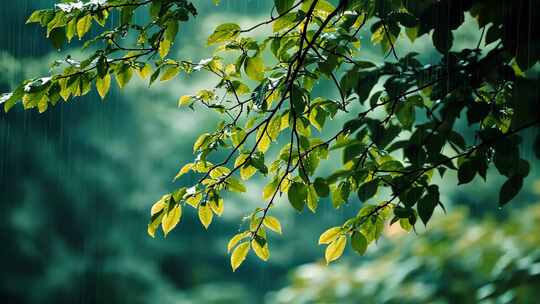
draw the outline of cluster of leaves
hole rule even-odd
[[[540,207],[531,206],[513,213],[504,223],[486,218],[480,222],[471,219],[466,210],[462,209],[453,210],[451,214],[433,219],[434,228],[411,241],[411,237],[407,237],[392,227],[385,232],[387,237],[381,244],[383,250],[374,251],[367,254],[359,267],[356,263],[326,267],[320,264],[310,264],[302,266],[294,271],[289,285],[276,293],[272,298],[275,303],[357,303],[358,299],[372,303],[536,303],[537,286],[540,279],[540,238],[536,232],[540,227]]]
[[[539,35],[535,26],[528,28],[527,36],[509,34],[510,30],[523,31],[519,24],[535,25],[536,10],[510,2],[506,3],[517,17],[507,18],[508,10],[487,8],[492,1],[465,1],[340,0],[333,3],[326,0],[274,0],[276,16],[245,29],[234,23],[220,24],[206,41],[215,48],[215,55],[196,64],[183,60],[169,59],[168,55],[178,31],[178,24],[197,14],[193,4],[182,0],[95,0],[86,2],[69,1],[53,9],[35,12],[29,20],[47,28],[47,34],[57,46],[77,35],[81,38],[90,31],[93,20],[104,27],[109,14],[120,13],[120,25],[108,27],[84,44],[98,49],[91,57],[79,62],[69,58],[61,62],[68,67],[53,76],[28,81],[1,99],[7,110],[22,98],[24,107],[43,111],[57,100],[87,94],[94,80],[99,94],[104,97],[109,89],[112,73],[120,87],[125,87],[134,71],[150,81],[172,79],[182,72],[205,70],[219,77],[216,87],[178,98],[179,106],[194,108],[199,105],[216,111],[224,117],[213,132],[202,134],[193,145],[195,160],[181,168],[176,179],[191,171],[199,176],[196,184],[183,186],[164,196],[152,207],[148,233],[153,236],[160,225],[165,235],[179,223],[184,204],[196,208],[201,222],[207,229],[215,215],[220,216],[224,210],[223,191],[246,192],[244,182],[258,173],[269,180],[261,193],[264,204],[247,215],[245,229],[231,238],[228,246],[233,270],[241,264],[251,250],[264,261],[270,257],[266,229],[281,233],[281,222],[269,214],[277,198],[286,192],[291,206],[299,212],[306,208],[315,213],[321,199],[329,196],[335,209],[353,201],[360,201],[358,214],[341,225],[329,229],[321,235],[319,242],[326,245],[326,261],[330,262],[340,257],[349,241],[360,254],[381,235],[385,221],[398,222],[407,232],[414,228],[418,217],[427,225],[436,207],[441,207],[438,186],[431,181],[436,173],[443,177],[448,170],[457,170],[460,184],[471,182],[478,175],[486,179],[486,169],[492,164],[508,179],[501,189],[500,204],[504,205],[516,195],[529,171],[528,162],[519,158],[520,130],[537,125],[534,97],[518,95],[535,84],[522,73],[538,61],[540,54],[535,49],[525,54],[516,47]],[[486,55],[474,41],[471,48],[452,51],[453,31],[463,24],[465,12],[470,12],[487,32],[485,42],[492,49]],[[431,35],[434,46],[441,54],[440,63],[424,66],[413,52],[400,57],[394,45],[404,34],[412,41],[423,35]],[[379,65],[361,59],[359,34],[369,30],[372,44],[379,44],[390,59]],[[337,151],[342,153],[343,165],[328,176],[317,176],[319,164]],[[360,107],[361,111],[330,137],[325,138],[330,122],[338,115]],[[475,144],[470,144],[455,128],[463,111],[467,122],[476,129]],[[313,94],[322,81],[334,83],[337,99]],[[134,23],[133,16],[138,8],[148,8],[151,21],[142,25]],[[272,34],[261,40],[248,35],[256,28],[272,26]],[[120,46],[118,38],[133,35],[133,47]],[[280,147],[276,158],[268,160],[270,146]],[[376,194],[385,192],[390,196],[381,202]],[[224,151],[225,159],[214,160]]]
[[[178,33],[179,23],[188,21],[190,17],[198,14],[195,8],[190,2],[182,0],[164,1],[98,0],[84,1],[73,1],[57,4],[55,8],[35,11],[28,19],[26,23],[37,23],[46,29],[46,35],[57,49],[61,49],[66,42],[71,42],[73,38],[85,39],[83,49],[95,49],[91,56],[80,61],[69,57],[54,62],[51,67],[52,75],[26,81],[10,93],[2,95],[0,99],[6,112],[21,100],[25,109],[37,108],[40,113],[46,111],[49,106],[54,105],[60,100],[67,101],[71,98],[88,94],[94,84],[101,98],[105,98],[111,88],[111,78],[115,78],[118,85],[121,89],[131,80],[134,72],[144,79],[150,77],[150,85],[161,76],[160,80],[165,81],[171,79],[182,70],[189,72],[193,69],[189,62],[178,62],[166,58]],[[143,26],[132,22],[136,11],[147,6],[152,20]],[[93,35],[91,39],[86,39],[95,23],[103,28],[98,35]],[[126,47],[119,44],[128,36],[135,36],[132,45]],[[155,56],[157,53],[161,59],[155,60],[155,67],[150,66],[147,59]],[[110,15],[118,15],[120,24],[112,24]]]

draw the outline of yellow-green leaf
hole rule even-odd
[[[151,215],[152,217],[155,213],[156,214],[165,208],[167,205],[163,199],[161,199],[155,203],[154,204],[151,208]]]
[[[227,181],[227,187],[230,191],[237,192],[241,193],[246,192],[246,187],[237,179],[230,177]]]
[[[335,240],[339,235],[341,232],[342,228],[338,226],[336,226],[328,229],[320,235],[319,242],[319,244],[326,244],[330,243]]]
[[[148,78],[152,73],[152,68],[150,64],[146,63],[144,66],[138,69],[137,68],[137,72],[140,78],[143,79],[143,80]]]
[[[250,245],[249,242],[244,242],[240,244],[239,244],[234,250],[231,255],[231,264],[233,271],[234,272],[243,262],[245,260],[250,249]]]
[[[328,245],[325,251],[325,259],[327,264],[337,259],[342,255],[345,248],[347,239],[346,236],[342,235]]]
[[[78,37],[81,38],[90,30],[92,22],[92,16],[90,15],[86,15],[78,20],[76,25],[77,33]]]
[[[202,194],[198,193],[197,194],[190,196],[186,199],[186,203],[187,203],[192,206],[192,207],[197,208],[202,198]]]
[[[208,37],[207,44],[210,45],[222,42],[233,40],[239,35],[241,29],[240,28],[237,24],[231,23],[226,23],[218,26],[212,34]]]
[[[96,86],[98,93],[103,100],[109,91],[111,83],[111,78],[110,74],[106,74],[103,78],[99,78],[99,76],[96,81]]]
[[[192,102],[192,96],[186,95],[182,96],[181,96],[178,101],[178,106],[186,106],[191,104]]]
[[[282,230],[281,225],[278,219],[272,216],[266,216],[263,221],[263,224],[268,228],[280,234],[282,233]]]
[[[155,237],[155,233],[157,229],[160,225],[163,217],[163,214],[159,214],[149,225],[148,223],[147,232],[153,239]]]
[[[175,65],[170,65],[172,66],[168,66],[164,71],[160,79],[160,81],[167,81],[172,79],[178,75],[180,71],[180,67]]]
[[[76,19],[71,19],[73,20],[69,21],[65,28],[66,33],[66,37],[68,40],[68,42],[71,42],[72,38],[75,36],[76,32],[77,28],[76,30],[77,24]]]
[[[188,172],[193,168],[193,163],[189,163],[185,165],[184,165],[177,174],[174,178],[174,180],[176,180]]]
[[[278,182],[279,181],[275,180],[266,185],[263,189],[263,193],[262,193],[264,201],[265,200],[269,200],[273,195],[276,190],[277,190]]]
[[[236,160],[235,163],[235,167],[241,166],[240,169],[240,176],[242,180],[247,180],[253,176],[257,171],[255,167],[244,164],[249,155],[247,154],[240,154]]]
[[[267,242],[264,246],[262,246],[256,241],[254,239],[251,243],[251,245],[255,253],[261,260],[266,261],[269,259],[269,255],[270,255],[268,246]]]
[[[245,62],[244,69],[246,73],[247,76],[253,80],[259,81],[263,79],[264,79],[264,69],[265,71],[264,62],[261,56],[256,56],[254,57],[248,57]]]
[[[266,152],[270,146],[271,142],[271,139],[268,134],[268,129],[265,129],[264,126],[261,126],[258,131],[257,136],[258,145],[257,146],[258,150],[262,152]]]
[[[250,232],[248,231],[244,231],[246,232],[239,233],[232,237],[229,241],[227,247],[227,252],[229,252],[243,239],[249,236],[250,234]]]
[[[147,229],[148,236],[149,235],[153,238],[155,238],[155,233],[157,229],[157,226],[159,225],[154,225],[151,223],[152,224],[148,224]]]
[[[126,64],[118,71],[117,71],[115,76],[117,83],[120,88],[122,88],[131,80],[132,76],[132,71],[130,66]]]
[[[159,53],[161,58],[163,58],[167,56],[169,54],[172,43],[170,40],[165,39],[161,41],[159,47]]]
[[[224,205],[222,197],[217,200],[214,200],[210,201],[210,206],[212,210],[216,215],[220,216],[222,215],[224,210]]]
[[[169,212],[164,215],[164,217],[162,221],[162,228],[165,236],[173,229],[174,229],[179,222],[182,214],[182,209],[180,204],[177,204],[173,209],[168,211]]]
[[[193,149],[195,151],[199,150],[203,145],[205,142],[210,136],[210,134],[209,133],[205,133],[199,136],[199,137],[194,144]]]
[[[199,219],[203,226],[207,229],[211,223],[213,218],[213,214],[211,208],[209,204],[203,204],[205,205],[200,205],[198,209],[198,213]]]
[[[26,24],[32,23],[36,23],[41,21],[41,18],[42,16],[45,12],[45,10],[38,10],[34,11],[28,19],[27,18]]]
[[[296,25],[296,13],[289,13],[279,18],[273,22],[272,29],[273,32],[278,32],[285,29],[290,28]]]
[[[315,213],[318,206],[318,202],[319,198],[316,192],[315,188],[313,184],[312,184],[310,185],[309,185],[307,193],[307,205],[310,210],[314,213]]]
[[[45,112],[47,110],[48,106],[48,99],[46,95],[43,95],[39,100],[37,105],[38,107],[38,112],[41,113]]]

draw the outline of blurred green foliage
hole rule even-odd
[[[290,285],[272,296],[272,303],[445,303],[537,303],[540,281],[540,206],[532,206],[516,212],[506,221],[502,222],[487,218],[479,222],[470,219],[467,208],[456,209],[447,215],[438,217],[433,223],[433,227],[419,236],[404,236],[396,224],[386,230],[387,238],[378,250],[369,254],[363,262],[328,267],[321,264],[310,264],[299,267],[293,274]]]

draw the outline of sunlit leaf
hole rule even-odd
[[[270,229],[280,234],[282,233],[282,230],[281,225],[278,219],[272,216],[267,215],[264,219],[263,222],[264,225]]]
[[[266,261],[269,259],[270,254],[269,250],[268,245],[266,242],[262,247],[257,241],[253,240],[251,243],[251,246],[256,255],[261,259],[261,260]]]
[[[211,208],[209,204],[205,204],[201,204],[198,209],[198,213],[199,219],[203,226],[207,229],[211,223],[213,218],[213,213]]]
[[[176,204],[173,208],[166,213],[165,212],[164,217],[162,221],[162,226],[163,232],[165,236],[173,229],[174,229],[179,222],[181,218],[182,213],[182,209],[180,204]]]
[[[111,78],[110,74],[106,74],[103,78],[97,78],[96,83],[96,87],[101,98],[104,99],[106,96],[110,89],[111,82]]]
[[[240,244],[239,244],[234,250],[231,255],[231,266],[233,270],[233,272],[243,263],[246,258],[248,253],[249,253],[250,247],[250,243],[248,242],[244,242]]]
[[[328,244],[334,241],[340,234],[342,230],[342,228],[340,227],[333,227],[328,229],[320,235],[318,243],[321,244]]]
[[[227,252],[229,252],[242,240],[247,237],[249,237],[250,233],[251,232],[247,231],[245,232],[239,233],[232,237],[229,241],[227,247]]]
[[[236,38],[239,34],[240,32],[240,28],[237,24],[231,23],[226,23],[218,26],[214,31],[208,38],[207,43],[209,45],[211,45],[232,40]]]
[[[347,239],[344,235],[340,236],[335,240],[330,243],[327,247],[325,251],[325,259],[327,264],[328,264],[333,261],[338,259],[342,255],[346,245]]]

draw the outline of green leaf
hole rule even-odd
[[[339,194],[341,198],[344,202],[348,201],[349,195],[350,195],[351,185],[349,181],[343,181],[339,184],[338,188]]]
[[[343,235],[342,235],[328,245],[325,251],[325,259],[327,264],[328,264],[333,261],[339,259],[343,253],[346,246],[346,244],[347,238]]]
[[[415,27],[418,23],[418,21],[415,16],[404,12],[400,12],[393,14],[393,15],[399,23],[406,27],[410,28]]]
[[[364,72],[359,74],[356,88],[355,88],[358,95],[359,101],[362,103],[369,97],[370,93],[375,85],[377,84],[378,80],[378,79],[377,75],[370,73],[364,73]]]
[[[432,216],[435,208],[439,203],[439,191],[437,185],[432,185],[428,187],[428,192],[417,204],[417,210],[420,217],[425,226],[427,224]]]
[[[513,176],[508,179],[505,182],[502,186],[500,190],[499,197],[499,206],[503,206],[507,204],[509,202],[518,194],[521,189],[523,185],[523,179],[525,179],[521,176]]]
[[[366,252],[368,244],[367,240],[363,234],[360,232],[356,231],[352,233],[351,239],[351,243],[352,247],[358,254],[362,255]]]
[[[328,197],[329,193],[330,193],[330,189],[326,180],[320,177],[317,177],[314,182],[314,187],[319,197]]]
[[[55,28],[50,32],[49,36],[48,36],[55,49],[61,49],[65,41],[65,32],[64,28]]]
[[[309,118],[310,123],[319,131],[322,131],[325,124],[328,113],[323,109],[320,107],[316,108],[314,108],[310,111]]]
[[[291,89],[291,94],[290,98],[292,107],[297,114],[303,113],[305,109],[306,105],[306,102],[304,98],[304,93],[301,88],[295,85],[293,85]]]
[[[293,0],[274,0],[274,4],[279,15],[280,14],[281,15],[285,13],[293,7],[295,1]]]
[[[246,74],[249,78],[253,80],[260,81],[264,79],[264,69],[265,71],[264,63],[263,59],[259,56],[254,56],[256,57],[247,57],[247,58],[244,63],[244,69]]]
[[[399,221],[400,227],[404,230],[408,232],[412,230],[414,226],[412,224],[409,218],[400,218]]]
[[[376,194],[378,188],[378,184],[379,184],[378,180],[372,180],[362,184],[358,189],[357,193],[360,200],[360,201],[365,202],[371,198]]]
[[[227,179],[227,187],[230,191],[237,192],[241,193],[246,192],[246,188],[238,179],[231,177]]]
[[[178,21],[176,20],[171,20],[167,22],[165,32],[165,38],[170,41],[173,42],[175,39],[178,32]]]
[[[100,56],[99,58],[96,66],[98,74],[98,77],[103,78],[108,74],[109,70],[109,65],[106,57],[104,56]]]
[[[414,117],[416,116],[415,111],[415,106],[411,102],[407,101],[398,110],[396,114],[398,120],[405,129],[409,130],[411,129],[416,118]]]
[[[413,187],[408,190],[404,195],[400,195],[400,200],[404,203],[406,207],[411,207],[415,205],[420,199],[421,198],[424,191],[424,188],[420,187]]]
[[[445,54],[451,49],[453,42],[453,36],[452,31],[448,28],[436,28],[433,33],[432,39],[433,43],[436,48],[440,53]]]
[[[132,72],[131,67],[127,64],[123,64],[116,72],[115,76],[118,86],[121,88],[125,87],[126,84],[131,80],[132,76]]]
[[[307,205],[310,210],[314,213],[315,213],[318,206],[319,197],[318,196],[314,185],[312,184],[308,186],[307,193]]]
[[[43,15],[48,11],[46,10],[37,10],[33,12],[28,19],[27,18],[26,24],[33,23],[41,22],[41,19]]]
[[[458,172],[458,177],[459,185],[464,184],[471,182],[474,178],[476,174],[476,163],[470,160],[466,160],[466,161],[462,163],[459,167]]]
[[[273,32],[278,32],[285,29],[292,27],[295,23],[297,17],[297,13],[289,13],[281,17],[273,22],[272,28]]]
[[[246,258],[248,253],[249,253],[250,247],[250,243],[248,242],[244,242],[240,244],[234,249],[234,250],[231,255],[231,266],[233,270],[233,272],[241,265]]]
[[[288,198],[290,203],[297,211],[301,212],[303,209],[307,199],[307,188],[305,184],[298,182],[293,182],[289,188],[288,191]]]
[[[210,45],[233,40],[239,35],[241,28],[237,24],[233,23],[226,23],[218,26],[213,33],[208,37],[207,44]]]

